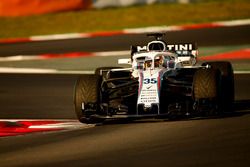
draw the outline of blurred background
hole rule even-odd
[[[153,26],[160,26],[179,25],[195,23],[206,23],[216,21],[220,21],[242,19],[250,18],[250,5],[249,0],[0,0],[0,38],[26,37],[35,35],[56,34],[66,33],[87,32],[118,30],[126,28],[133,28]]]
[[[170,42],[195,42],[198,44],[200,56],[212,55],[247,48],[249,47],[249,39],[248,37],[249,27],[234,27],[234,29],[223,29],[218,32],[213,32],[218,29],[206,27],[212,23],[222,21],[228,21],[243,20],[244,24],[249,22],[250,16],[250,5],[249,0],[0,0],[0,57],[7,57],[12,56],[11,59],[3,59],[0,63],[1,67],[40,68],[62,70],[84,70],[93,71],[95,67],[117,64],[117,58],[128,57],[130,45],[144,45],[148,40],[145,36],[146,31],[167,31],[167,40]],[[89,52],[101,52],[104,51],[128,51],[114,54],[121,57],[105,57],[105,64],[101,58],[74,58],[83,55],[89,55]],[[196,26],[197,31],[181,31],[168,31],[177,26],[186,26],[192,29]],[[32,56],[42,55],[54,58],[60,57],[60,59],[38,60],[29,59]],[[235,63],[235,68],[243,70],[248,69],[248,63],[244,62],[243,64],[239,64]],[[125,35],[119,35],[123,30],[133,33]],[[64,54],[68,54],[71,59],[66,59]],[[88,33],[92,33],[92,38],[88,38]],[[22,61],[8,61],[17,59]],[[135,34],[138,29],[140,33]],[[203,31],[198,29],[203,27]],[[89,63],[95,61],[95,64]],[[30,39],[35,40],[31,42]]]
[[[0,166],[124,166],[200,166],[204,167],[217,166],[249,166],[250,128],[250,88],[250,0],[0,0],[0,120],[7,122],[6,126],[0,122],[0,134],[12,135],[10,129],[16,132],[20,129],[21,134],[28,133],[19,124],[14,125],[13,119],[40,119],[64,119],[72,119],[76,121],[73,96],[75,82],[80,75],[94,73],[95,68],[106,66],[117,66],[118,58],[130,58],[130,45],[146,45],[149,40],[146,36],[146,32],[166,32],[165,40],[171,44],[193,42],[197,43],[199,52],[198,60],[206,61],[210,60],[215,61],[226,60],[232,63],[235,75],[235,113],[209,119],[201,118],[179,121],[146,121],[128,124],[114,124],[86,129],[81,128],[71,131],[65,131],[61,133],[39,133],[35,135],[30,134],[19,138],[7,137],[0,140]],[[29,122],[26,127],[30,126]]]

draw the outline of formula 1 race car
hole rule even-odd
[[[215,114],[231,111],[234,98],[234,78],[233,69],[231,63],[222,61],[218,62],[204,62],[198,65],[197,60],[198,51],[196,45],[191,43],[179,44],[167,44],[163,39],[164,34],[160,33],[148,34],[148,36],[156,38],[145,46],[131,46],[131,57],[127,59],[119,59],[117,64],[130,64],[132,68],[110,67],[101,67],[96,69],[94,74],[80,76],[76,83],[74,97],[75,111],[80,122],[87,123],[97,123],[102,122],[106,119],[129,118],[139,118],[152,117],[159,118],[164,117],[173,118],[180,115],[187,116],[191,116]]]

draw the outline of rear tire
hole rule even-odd
[[[100,76],[96,75],[83,75],[78,78],[78,79],[75,85],[74,96],[75,111],[77,116],[78,120],[83,123],[97,123],[102,121],[100,120],[99,120],[91,118],[91,115],[98,113],[99,109],[99,105],[100,87],[100,80],[101,82]]]

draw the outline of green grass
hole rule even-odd
[[[99,10],[76,11],[50,14],[24,17],[8,18],[0,18],[0,38],[25,37],[35,35],[42,35],[60,33],[89,32],[102,31],[117,30],[125,28],[130,28],[151,26],[174,25],[197,23],[203,23],[224,20],[243,19],[250,18],[250,5],[249,0],[222,0],[218,1],[212,0],[200,2],[189,4],[183,4],[169,3],[149,5],[135,6],[123,8],[111,8]]]

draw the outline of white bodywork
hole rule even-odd
[[[175,69],[180,68],[192,68],[196,64],[196,60],[198,51],[193,49],[193,44],[166,45],[163,41],[152,41],[146,46],[141,47],[137,45],[137,51],[132,55],[132,59],[121,59],[117,62],[120,64],[132,64],[132,75],[134,78],[138,78],[139,84],[138,96],[137,105],[143,104],[145,108],[151,108],[153,104],[158,106],[159,109],[161,86],[161,80],[163,75],[166,71]],[[153,45],[159,46],[160,50],[155,50],[151,48],[155,47]],[[149,64],[151,60],[151,66]]]
[[[143,104],[145,108],[149,108],[154,104],[159,106],[160,101],[161,79],[162,75],[170,68],[164,68],[164,63],[163,61],[167,59],[169,60],[173,60],[175,59],[174,55],[171,54],[166,52],[160,52],[150,51],[152,52],[139,53],[134,55],[133,58],[133,74],[132,72],[133,77],[138,78],[139,84],[138,96],[137,105]],[[157,64],[156,61],[160,61]]]
[[[159,104],[160,81],[159,72],[158,70],[153,70],[149,71],[141,72],[139,76],[139,84],[140,82],[139,90],[139,94],[137,104],[144,104],[145,109],[146,108],[150,108],[152,104]]]

